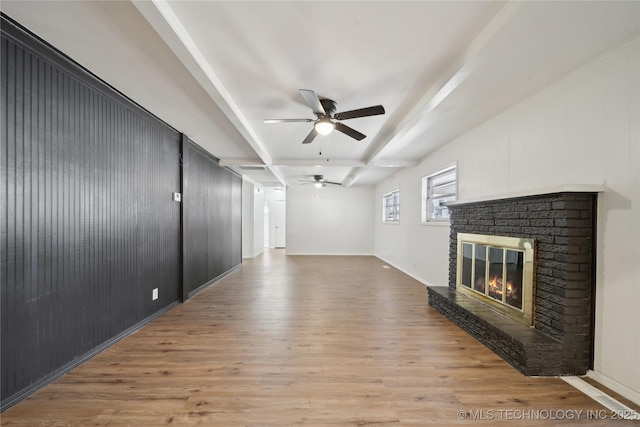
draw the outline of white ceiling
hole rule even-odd
[[[413,165],[437,148],[540,90],[603,53],[640,34],[640,1],[571,1],[541,2],[455,1],[135,1],[101,2],[1,1],[2,11],[22,24],[214,154],[226,164],[257,182],[295,184],[306,175],[323,174],[326,179],[349,185],[372,185],[396,172],[401,167]],[[300,144],[311,129],[312,123],[263,124],[265,118],[316,118],[298,92],[300,88],[314,90],[319,96],[334,99],[342,111],[383,104],[387,114],[349,120],[345,123],[368,136],[359,142],[338,132],[316,138],[311,144]],[[255,165],[265,165],[268,170],[256,170]]]

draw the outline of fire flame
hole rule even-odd
[[[502,280],[497,277],[499,276],[495,275],[489,282],[489,286],[490,290],[495,292],[502,291]]]
[[[502,279],[495,275],[490,279],[489,284],[489,290],[490,292],[498,295],[502,295],[503,291],[503,284]],[[507,296],[511,296],[514,290],[512,282],[508,281],[506,286]]]

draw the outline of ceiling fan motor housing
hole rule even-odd
[[[325,111],[326,115],[326,116],[331,117],[334,115],[337,109],[337,104],[334,100],[328,99],[320,99],[321,104]],[[320,114],[319,117],[321,117]]]

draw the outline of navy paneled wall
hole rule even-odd
[[[181,301],[183,241],[180,204],[172,200],[171,193],[181,191],[181,134],[176,131],[2,15],[1,65],[0,226],[1,396],[3,410],[75,364]],[[182,215],[189,218],[200,234],[211,237],[205,244],[193,242],[186,265],[197,266],[196,281],[206,283],[240,262],[240,178],[211,161],[206,166],[200,165],[194,154],[194,167],[199,165],[187,187],[198,196],[209,191],[208,204],[196,212],[183,211]],[[200,249],[206,252],[206,268],[202,268]],[[159,299],[152,300],[152,289],[158,288]],[[206,227],[226,227],[222,230],[210,230]],[[182,173],[191,176],[186,165]],[[198,184],[200,178],[207,180],[205,185]]]
[[[219,166],[217,160],[191,141],[186,141],[184,149],[184,218],[185,245],[184,249],[185,271],[184,281],[186,292],[192,294],[203,286],[227,272],[241,263],[241,216],[242,178]]]

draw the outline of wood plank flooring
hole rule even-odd
[[[44,426],[150,426],[167,425],[248,426],[379,425],[400,426],[589,425],[616,426],[639,425],[632,421],[612,421],[609,411],[558,378],[527,378],[428,306],[425,286],[393,268],[383,268],[384,262],[374,257],[347,257],[285,256],[283,250],[271,250],[253,260],[245,260],[243,266],[223,279],[2,414],[1,425]]]

